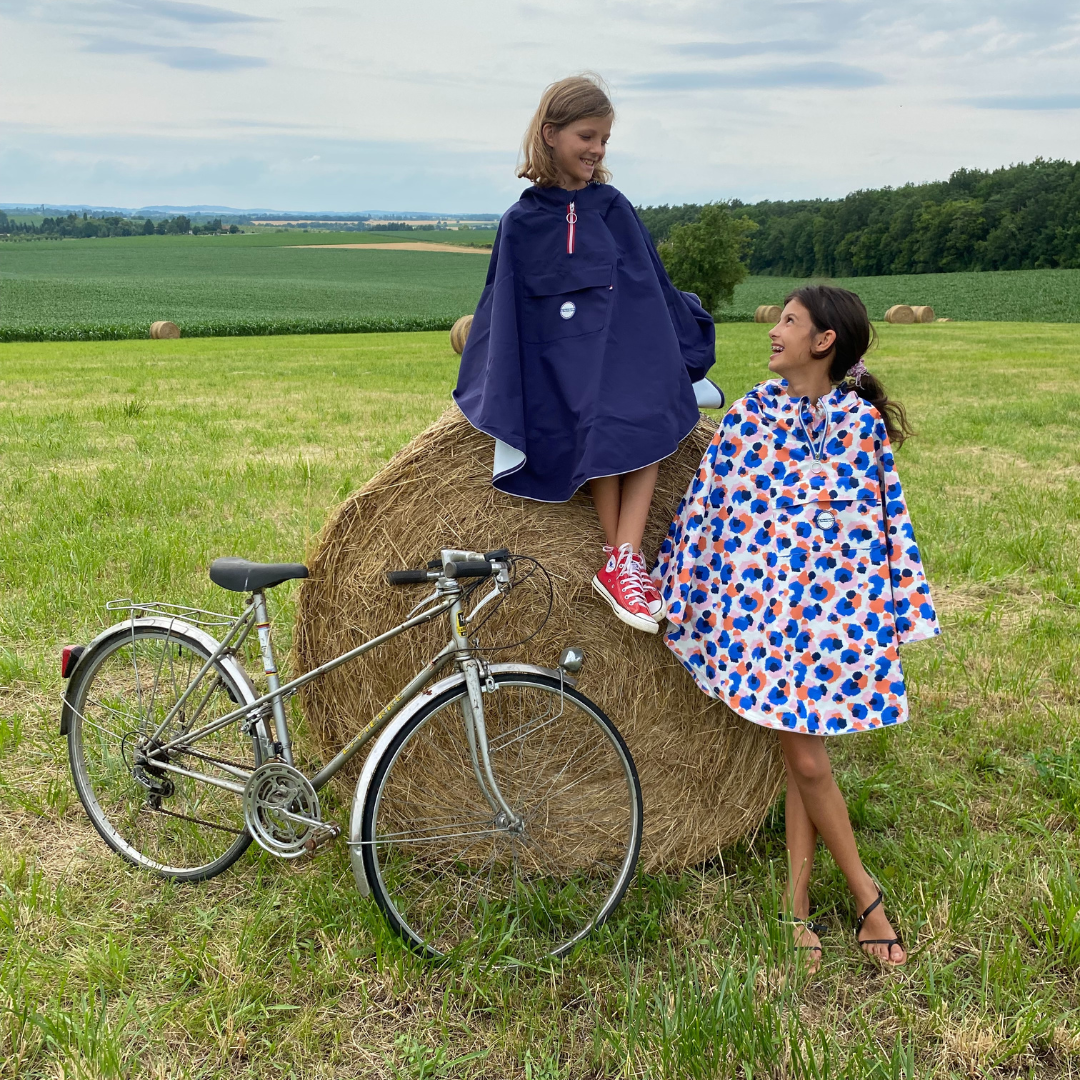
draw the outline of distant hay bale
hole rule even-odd
[[[934,309],[930,306],[927,305],[923,306],[913,306],[912,310],[915,316],[915,323],[931,323],[935,321],[935,314]]]
[[[937,317],[934,321],[937,323],[947,323],[953,321],[951,318],[945,317]]]
[[[453,349],[458,355],[462,354],[465,345],[470,331],[474,315],[470,314],[461,317],[455,322],[450,332],[450,341]]]
[[[779,321],[782,311],[780,305],[760,305],[756,308],[754,319],[755,323],[765,323],[774,324]]]
[[[150,335],[152,339],[176,339],[180,338],[181,334],[179,327],[174,323],[170,321],[156,321],[151,324]]]
[[[885,313],[885,321],[894,324],[912,324],[916,322],[915,310],[910,305],[900,304],[891,306]]]
[[[422,566],[444,546],[486,551],[501,546],[539,559],[555,579],[554,607],[543,632],[525,645],[493,655],[500,661],[523,660],[553,667],[565,645],[581,644],[587,656],[579,687],[608,713],[631,747],[644,789],[645,825],[642,866],[678,868],[699,863],[757,827],[777,794],[783,776],[776,737],[702,694],[661,639],[623,626],[591,592],[590,582],[601,561],[602,536],[591,499],[580,492],[568,504],[545,504],[507,496],[491,487],[492,439],[476,431],[454,406],[341,505],[327,523],[308,562],[311,574],[299,591],[294,660],[298,671],[307,671],[403,620],[424,590],[387,587],[382,576],[386,569]],[[439,620],[412,631],[315,681],[302,690],[305,718],[326,756],[336,752],[445,643],[449,628]],[[661,468],[644,548],[654,553],[714,431],[716,425],[704,418]],[[546,607],[546,591],[524,587],[509,594],[498,644],[536,628]]]

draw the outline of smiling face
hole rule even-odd
[[[769,332],[771,354],[768,366],[770,371],[786,380],[792,393],[797,396],[809,396],[814,400],[827,394],[831,388],[829,372],[836,335],[832,329],[821,331],[814,326],[807,308],[797,300],[791,300],[785,307],[778,322]]]
[[[545,143],[551,148],[553,160],[559,175],[559,186],[569,190],[582,189],[592,178],[597,166],[604,158],[613,120],[611,116],[586,118],[572,122],[560,128],[553,124],[545,124],[542,132]]]

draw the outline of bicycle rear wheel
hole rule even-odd
[[[523,824],[512,829],[485,797],[472,762],[466,736],[463,686],[433,701],[402,728],[377,764],[364,809],[361,834],[365,869],[377,901],[392,927],[415,949],[430,956],[492,954],[525,962],[565,953],[610,915],[632,879],[640,848],[642,813],[641,787],[628,748],[607,716],[583,695],[556,679],[529,672],[495,674],[495,689],[482,695],[492,769],[504,798]]]
[[[66,695],[73,712],[69,733],[69,760],[76,789],[90,819],[106,843],[130,862],[176,880],[199,881],[215,876],[236,861],[250,843],[239,795],[206,782],[164,770],[141,758],[154,731],[212,655],[205,642],[181,629],[148,622],[122,625],[82,659]],[[262,759],[258,739],[243,735],[235,722],[222,730],[169,752],[168,762],[211,777],[243,785],[243,775],[255,769]],[[158,740],[158,746],[213,720],[254,699],[250,684],[221,660],[208,673]]]

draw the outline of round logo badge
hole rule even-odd
[[[570,301],[566,301],[560,308],[560,315],[564,320],[568,320],[574,316],[576,312],[576,305]]]
[[[814,519],[816,524],[824,531],[831,530],[835,525],[835,518],[832,512],[826,510],[822,510],[817,512]]]

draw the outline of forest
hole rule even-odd
[[[240,231],[236,225],[223,226],[220,218],[200,224],[193,224],[187,216],[181,215],[172,218],[155,221],[149,218],[131,220],[117,215],[91,216],[84,212],[80,215],[72,212],[65,215],[45,216],[39,224],[14,219],[0,209],[0,237],[21,239],[26,238],[44,238],[53,239],[130,236],[137,235],[180,235]]]
[[[1080,162],[1040,159],[993,170],[960,169],[944,181],[856,191],[840,199],[765,201],[747,205],[735,199],[726,203],[731,213],[754,221],[748,265],[750,274],[797,277],[850,277],[951,272],[1059,268],[1080,268]],[[702,205],[638,207],[655,244],[667,238],[673,226],[698,220]]]

